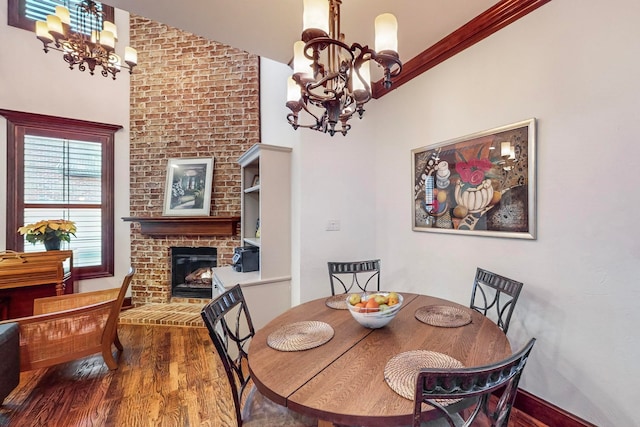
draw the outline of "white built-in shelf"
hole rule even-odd
[[[291,148],[258,143],[245,152],[238,160],[241,167],[241,215],[241,233],[243,245],[260,247],[260,281],[291,276]],[[259,228],[259,237],[255,237]]]
[[[260,247],[260,240],[262,240],[258,237],[246,237],[243,239],[245,243],[255,246]]]

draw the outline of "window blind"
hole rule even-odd
[[[67,219],[75,222],[77,229],[76,237],[71,240],[69,246],[74,252],[74,265],[80,267],[101,264],[102,232],[102,148],[101,143],[31,136],[26,135],[24,141],[24,202],[25,206],[24,217],[25,224],[33,223],[44,219]],[[25,251],[44,250],[42,244],[32,245],[26,242]]]

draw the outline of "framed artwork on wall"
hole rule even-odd
[[[210,216],[212,186],[213,180],[214,158],[173,158],[168,160],[163,211],[163,216]]]
[[[535,118],[412,150],[412,183],[413,187],[412,210],[412,229],[415,231],[529,239],[536,239],[536,163],[535,159],[536,147]]]

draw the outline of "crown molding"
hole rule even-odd
[[[372,84],[372,90],[373,98],[379,98],[446,60],[528,14],[552,0],[502,0],[490,8],[404,64],[401,74],[393,80],[393,85],[388,89],[384,89],[382,79]]]

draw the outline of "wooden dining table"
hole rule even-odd
[[[386,426],[412,425],[413,401],[399,395],[386,382],[384,376],[385,367],[390,359],[401,353],[413,350],[426,350],[451,356],[467,367],[476,367],[494,363],[512,355],[511,346],[505,334],[489,319],[477,312],[454,302],[430,296],[402,293],[404,301],[395,318],[387,325],[378,329],[368,329],[357,323],[348,310],[330,308],[325,304],[326,298],[317,299],[294,307],[274,319],[256,333],[251,342],[248,354],[250,372],[258,390],[273,401],[292,410],[331,423],[347,425]],[[316,321],[328,323],[335,333],[329,341],[317,347],[300,351],[280,351],[269,346],[266,339],[285,325],[306,321]],[[419,308],[433,305],[456,307],[469,311],[472,321],[464,326],[454,327],[431,326],[417,319],[415,313]],[[426,409],[422,416],[425,420],[439,417],[437,411]]]

